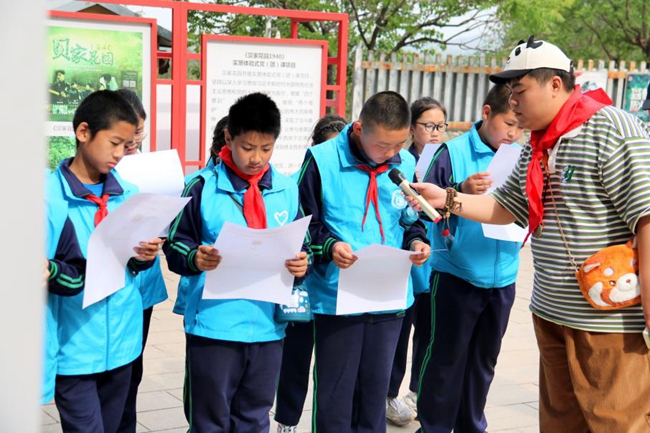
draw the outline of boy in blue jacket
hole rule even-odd
[[[430,252],[423,223],[417,221],[407,229],[399,224],[405,205],[401,191],[389,178],[387,171],[397,167],[409,180],[414,178],[415,160],[404,147],[409,134],[410,120],[409,104],[396,92],[380,92],[365,102],[358,121],[348,126],[334,139],[308,150],[302,167],[299,186],[302,204],[306,214],[312,214],[310,232],[315,258],[314,269],[307,280],[315,324],[315,386],[313,431],[320,433],[360,432],[377,433],[386,431],[386,400],[391,369],[404,311],[390,311],[349,316],[336,316],[336,310],[339,270],[353,266],[356,259],[353,251],[372,244],[381,244],[423,253],[411,256],[412,263],[419,266],[427,260]],[[409,283],[407,308],[413,303],[412,288]]]
[[[261,93],[253,93],[240,98],[230,107],[225,135],[227,144],[219,153],[220,160],[211,170],[203,170],[186,185],[184,196],[193,197],[173,224],[164,247],[170,270],[187,277],[187,299],[184,318],[188,359],[190,432],[263,432],[269,430],[269,412],[272,406],[280,367],[285,325],[274,321],[275,304],[244,299],[216,300],[202,299],[206,271],[216,270],[222,259],[213,245],[224,222],[260,229],[282,226],[287,221],[286,214],[292,219],[301,217],[297,185],[294,181],[278,172],[269,162],[280,130],[280,112],[271,98]],[[286,267],[294,277],[304,277],[308,264],[307,252],[297,252],[295,258],[287,258]]]
[[[150,267],[157,254],[160,239],[154,239],[134,247],[134,255],[125,271],[125,287],[95,304],[82,308],[83,294],[59,299],[57,311],[59,344],[55,399],[64,431],[93,431],[116,432],[122,415],[131,377],[131,363],[139,354],[142,348],[142,302],[140,294],[133,284],[135,274]],[[98,91],[85,98],[76,110],[73,122],[78,150],[74,157],[63,161],[48,183],[48,198],[67,201],[67,214],[73,224],[78,237],[82,253],[87,254],[88,241],[92,232],[105,216],[137,191],[136,187],[123,181],[113,170],[124,154],[127,147],[133,146],[137,117],[129,103],[112,91]]]
[[[451,215],[448,225],[441,221],[432,233],[433,248],[438,251],[432,257],[431,295],[433,320],[433,338],[426,355],[421,375],[417,406],[422,432],[484,432],[487,426],[484,411],[489,388],[515,296],[515,281],[518,273],[520,243],[490,239],[483,235],[481,224]],[[511,145],[520,138],[523,132],[509,103],[510,92],[505,85],[495,85],[489,91],[482,108],[482,119],[474,124],[469,132],[447,142],[436,154],[424,178],[426,182],[434,183],[443,188],[452,187],[463,193],[483,194],[492,183],[486,170],[500,145]]]

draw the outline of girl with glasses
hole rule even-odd
[[[443,142],[443,138],[448,126],[447,121],[447,112],[444,106],[438,101],[430,97],[423,97],[411,103],[411,125],[410,130],[412,138],[412,144],[409,150],[418,160],[426,144],[430,143],[439,144]]]

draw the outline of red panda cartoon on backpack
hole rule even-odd
[[[638,273],[638,257],[636,245],[636,238],[632,237],[626,244],[606,247],[586,259],[576,274],[582,294],[594,308],[602,310],[614,310],[641,303]]]

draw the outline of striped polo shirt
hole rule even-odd
[[[545,173],[543,230],[541,236],[532,240],[532,247],[535,273],[530,307],[533,313],[552,322],[577,329],[600,332],[640,332],[645,327],[641,305],[610,311],[595,310],[583,297],[558,227],[558,218],[571,252],[578,266],[589,256],[604,247],[627,242],[632,235],[640,218],[650,214],[650,137],[642,122],[630,114],[613,107],[605,107],[592,116],[585,124],[563,137],[549,153],[550,184],[555,203],[554,208]],[[531,157],[531,146],[527,143],[515,168],[504,185],[492,194],[495,199],[515,216],[518,224],[524,226],[528,224],[528,202],[525,191],[527,167]]]

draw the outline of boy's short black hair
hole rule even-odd
[[[273,135],[275,139],[280,135],[281,129],[281,117],[279,109],[273,100],[267,94],[256,92],[240,97],[229,109],[227,128],[231,138],[247,132],[254,132]]]
[[[327,136],[333,133],[340,133],[344,129],[348,122],[342,117],[336,114],[328,114],[317,121],[317,122],[312,133],[312,139],[313,145],[320,144],[327,140]]]
[[[510,112],[512,109],[509,103],[511,93],[505,84],[501,83],[499,84],[495,84],[489,91],[483,102],[484,107],[486,105],[490,106],[490,118],[499,114]]]
[[[218,157],[221,150],[226,144],[224,132],[228,124],[228,116],[223,116],[217,123],[214,129],[213,134],[211,150],[211,154],[215,157]]]
[[[140,99],[135,92],[128,89],[123,88],[115,91],[118,94],[123,97],[126,101],[130,103],[136,112],[136,113],[142,120],[146,120],[147,116],[146,112],[142,103]]]
[[[82,122],[87,123],[91,138],[100,131],[110,129],[117,122],[124,121],[137,127],[138,123],[138,119],[135,111],[131,104],[128,102],[115,91],[106,90],[94,91],[89,95],[80,103],[75,112],[73,119],[73,127],[75,132]],[[76,139],[77,148],[80,142]]]
[[[443,113],[446,121],[447,117],[447,113],[446,109],[442,104],[442,103],[433,98],[429,97],[422,97],[413,102],[410,107],[411,117],[411,124],[414,125],[423,113],[431,109],[440,109]]]
[[[381,126],[386,129],[392,131],[409,128],[411,119],[410,109],[408,103],[399,93],[392,91],[383,91],[371,96],[364,104],[359,117],[363,126],[372,129],[376,126]]]
[[[541,68],[530,71],[527,75],[534,79],[541,85],[545,84],[555,76],[558,76],[562,81],[564,90],[567,92],[573,91],[575,84],[575,79],[574,70],[572,65],[569,72],[561,70],[555,69],[545,68]]]

